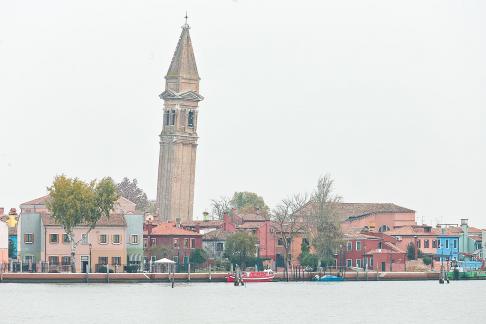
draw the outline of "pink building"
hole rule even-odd
[[[96,227],[87,234],[88,226],[80,226],[74,229],[74,234],[75,240],[81,240],[76,250],[76,270],[79,272],[94,272],[107,265],[110,269],[121,271],[126,264],[127,257],[126,244],[126,223],[123,215],[119,214],[112,214],[109,218],[103,217],[96,225]],[[49,271],[70,271],[70,262],[71,244],[67,235],[59,224],[55,223],[54,219],[47,213],[42,213],[41,215],[44,228],[45,245],[43,254],[44,262],[49,262]]]
[[[425,254],[433,256],[437,253],[438,241],[437,235],[440,235],[440,230],[427,225],[413,225],[411,226],[407,226],[396,228],[392,230],[387,232],[388,235],[395,237],[398,241],[398,246],[402,249],[406,251],[407,247],[410,243],[415,246],[417,251],[420,250]]]
[[[8,265],[8,259],[9,261],[8,254],[8,241],[9,231],[8,227],[6,223],[2,221],[0,221],[0,267],[7,265]],[[2,271],[1,267],[0,269],[0,273]]]

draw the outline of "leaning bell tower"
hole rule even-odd
[[[168,71],[165,77],[165,90],[159,97],[164,100],[163,115],[163,125],[160,137],[160,147],[157,192],[157,203],[159,219],[166,221],[173,221],[178,218],[182,221],[192,220],[193,212],[194,189],[197,141],[198,102],[204,99],[199,93],[199,84],[200,78],[198,73],[186,16],[186,22],[182,27],[182,31]]]

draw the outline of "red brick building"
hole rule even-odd
[[[341,267],[373,270],[380,271],[405,271],[406,253],[397,246],[398,241],[394,238],[383,233],[369,232],[360,232],[358,233],[346,233],[344,236],[345,241],[340,252],[337,256],[337,265]]]
[[[174,223],[170,222],[166,222],[157,224],[147,223],[144,226],[144,252],[146,261],[154,261],[159,258],[164,257],[170,258],[177,262],[178,265],[183,265],[185,269],[187,265],[190,261],[190,255],[193,250],[202,248],[202,234],[185,229]]]

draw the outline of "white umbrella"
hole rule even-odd
[[[155,263],[168,264],[175,264],[176,262],[172,260],[165,258],[160,259],[153,262]]]

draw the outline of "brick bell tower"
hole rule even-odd
[[[195,173],[197,140],[198,102],[204,99],[199,93],[199,78],[187,21],[186,14],[186,22],[182,27],[182,31],[168,71],[166,77],[165,90],[159,97],[164,100],[163,119],[163,127],[160,136],[160,147],[157,192],[157,201],[159,220],[172,221],[179,219],[183,221],[193,220],[193,208]]]

